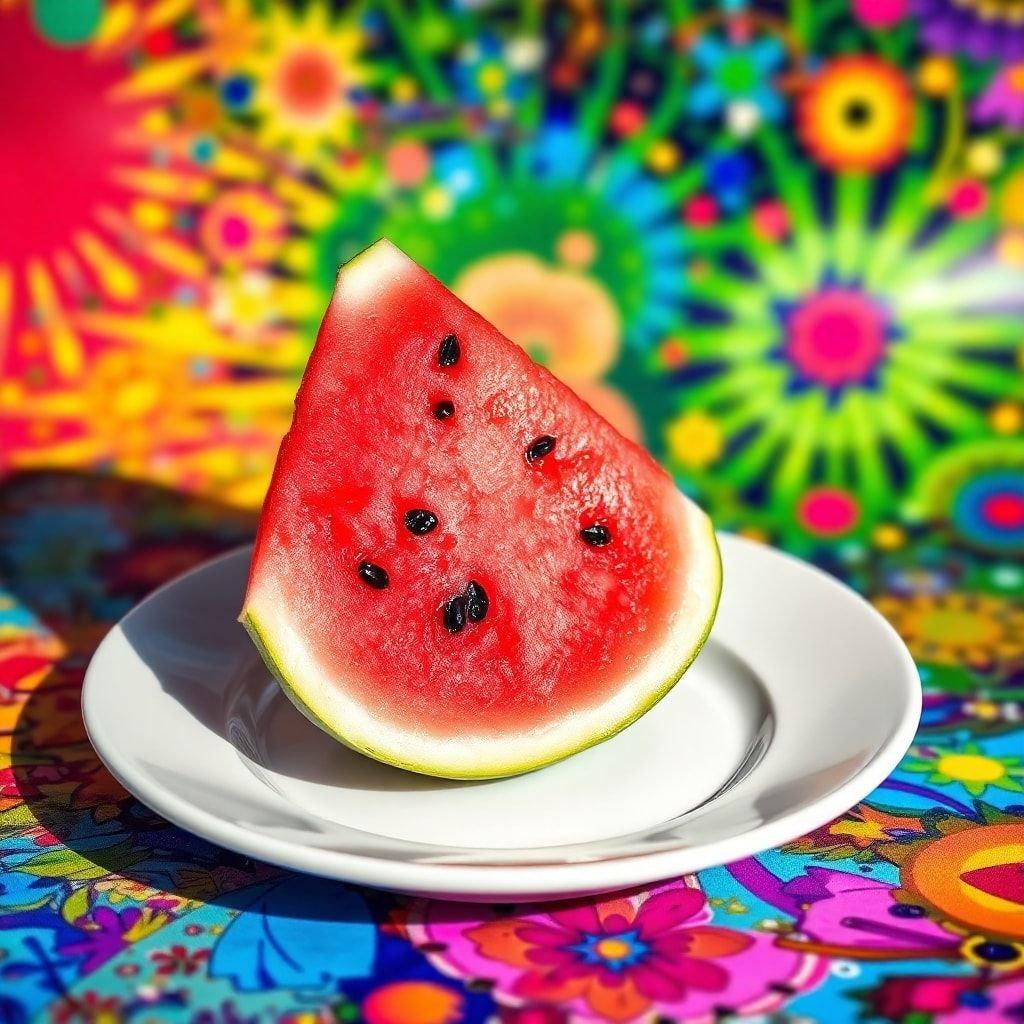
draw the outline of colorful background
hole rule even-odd
[[[423,1024],[591,1021],[976,1022],[1024,1020],[1024,134],[1024,0],[793,0],[789,2],[388,0],[331,6],[323,0],[0,0],[0,667],[0,1021]],[[563,906],[474,908],[405,899],[282,872],[213,847],[166,824],[114,784],[86,742],[78,706],[82,669],[105,630],[154,585],[250,535],[296,385],[339,263],[382,234],[391,237],[663,461],[720,525],[808,557],[867,595],[898,629],[918,661],[926,695],[920,734],[898,771],[860,806],[782,849],[643,892]]]

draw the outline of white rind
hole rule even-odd
[[[380,760],[424,774],[453,778],[489,778],[516,774],[549,764],[613,735],[646,712],[672,688],[695,657],[711,629],[721,590],[721,562],[713,529],[707,516],[685,496],[677,494],[679,527],[683,534],[679,547],[689,558],[679,604],[673,613],[666,638],[631,678],[603,703],[565,716],[544,728],[498,736],[493,733],[465,734],[447,739],[417,729],[415,724],[384,720],[344,691],[344,680],[329,676],[289,619],[279,591],[272,586],[251,591],[241,617],[268,664],[294,703],[309,719],[346,744]]]

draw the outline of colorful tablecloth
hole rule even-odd
[[[853,1021],[959,1024],[1024,1020],[1024,439],[1024,7],[1016,0],[804,0],[786,2],[387,0],[330,6],[323,0],[0,0],[0,842],[0,1021],[123,1022],[367,1021],[371,1024],[673,1020]],[[656,887],[568,905],[478,908],[412,900],[283,872],[219,849],[169,825],[123,792],[96,760],[78,711],[82,671],[104,630],[162,580],[249,536],[295,387],[338,263],[381,234],[393,238],[663,461],[720,524],[806,556],[866,594],[898,629],[918,661],[927,699],[919,736],[899,770],[861,805],[786,847]]]

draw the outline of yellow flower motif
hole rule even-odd
[[[956,665],[965,663],[974,665],[1009,661],[1024,654],[1024,610],[1002,599],[985,594],[951,593],[943,595],[918,594],[908,597],[886,595],[875,600],[876,607],[893,624],[917,659],[934,663]]]
[[[928,781],[940,785],[958,783],[973,796],[981,796],[989,786],[1012,792],[1024,792],[1024,787],[1019,780],[1024,774],[1020,757],[999,757],[985,754],[977,744],[968,744],[961,750],[934,748],[926,748],[925,756],[912,758],[903,765],[904,770],[928,775]]]
[[[675,463],[688,469],[698,469],[706,467],[716,461],[723,451],[724,441],[721,429],[716,420],[701,412],[692,411],[685,413],[671,422],[666,429],[666,440],[670,459]]]
[[[348,92],[365,80],[365,72],[357,60],[363,44],[361,32],[351,25],[334,22],[324,2],[312,2],[302,14],[294,13],[285,5],[270,5],[266,32],[261,45],[249,58],[248,67],[258,82],[253,106],[261,118],[260,134],[262,142],[271,147],[287,144],[297,156],[310,156],[322,142],[344,143],[350,140],[355,111]]]

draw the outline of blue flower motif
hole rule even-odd
[[[785,105],[770,78],[783,62],[786,53],[780,42],[772,37],[761,38],[744,44],[734,45],[716,36],[704,35],[698,39],[691,52],[700,77],[689,93],[689,108],[691,113],[699,117],[717,116],[730,104],[740,101],[752,105],[765,120],[776,121],[782,117]]]
[[[510,66],[501,40],[495,34],[483,33],[461,51],[454,67],[455,82],[460,98],[467,102],[484,106],[493,112],[499,112],[503,104],[523,99],[526,94],[527,78]]]

